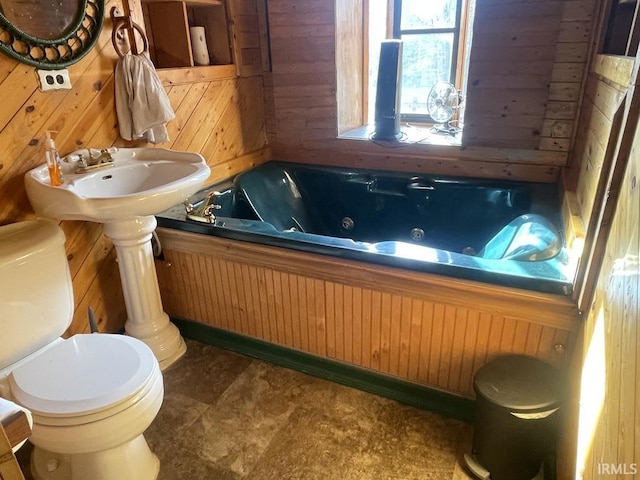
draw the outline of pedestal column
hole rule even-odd
[[[125,324],[126,333],[146,343],[151,349],[160,363],[161,369],[165,369],[185,353],[186,346],[176,326],[170,322],[167,314],[163,311],[151,243],[151,236],[157,225],[154,215],[104,224],[104,232],[112,241],[116,249],[122,286],[128,318]]]

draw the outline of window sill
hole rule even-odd
[[[434,132],[431,126],[415,126],[411,124],[401,124],[401,138],[396,141],[386,141],[373,139],[374,125],[365,125],[346,132],[338,136],[339,139],[360,140],[368,141],[388,147],[398,147],[418,144],[423,145],[454,146],[461,147],[462,132],[452,135]]]

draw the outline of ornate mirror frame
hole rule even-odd
[[[28,65],[43,69],[52,69],[65,68],[77,62],[88,53],[97,41],[104,21],[105,0],[80,0],[77,17],[73,23],[59,38],[45,39],[33,36],[12,24],[4,15],[0,12],[0,52]]]

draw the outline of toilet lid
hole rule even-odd
[[[12,394],[19,403],[36,413],[48,416],[70,416],[83,415],[107,408],[130,398],[143,388],[149,381],[157,367],[157,361],[149,347],[139,340],[123,335],[101,334],[79,334],[55,345],[33,359],[12,371],[10,378]]]

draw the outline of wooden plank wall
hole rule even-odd
[[[629,84],[632,64],[632,60],[600,55],[596,59],[588,76],[580,119],[579,123],[581,127],[576,135],[575,147],[572,153],[572,161],[570,169],[566,173],[566,189],[576,192],[576,196],[581,209],[582,218],[587,226],[592,213],[596,196],[599,192],[598,187],[606,161],[611,163],[611,158],[605,157],[610,142],[616,142],[618,131],[612,132],[612,124],[615,114],[624,98]]]
[[[474,372],[489,359],[501,353],[514,352],[537,356],[562,368],[573,346],[577,312],[568,298],[400,270],[305,253],[160,228],[158,232],[164,247],[165,261],[157,263],[162,295],[169,314],[323,357],[344,362],[469,397],[473,397],[472,382]]]
[[[611,171],[614,167],[624,114],[624,101],[629,89],[634,59],[605,55],[595,55],[588,77],[580,119],[581,127],[577,134],[569,168],[565,169],[563,177],[564,203],[568,208],[563,212],[565,224],[573,227],[567,238],[571,243],[575,231],[579,240],[576,245],[581,250],[576,252],[580,257],[576,274],[574,296],[581,310],[587,309],[595,287],[601,255],[604,249],[604,241],[597,238],[602,235],[601,224],[605,231],[612,218],[601,218],[603,207],[607,202],[612,203],[615,199],[609,200],[609,189],[617,190],[618,186],[610,186]]]
[[[257,0],[232,0],[228,2],[230,14],[232,19],[231,26],[231,32],[232,40],[235,46],[234,51],[234,58],[239,76],[262,75],[261,28],[261,22],[257,5]]]
[[[597,234],[600,213],[608,198],[610,172],[616,161],[616,146],[624,128],[623,103],[633,79],[634,58],[594,54],[588,75],[579,123],[569,167],[563,174],[565,197],[575,204],[571,215],[581,222],[580,228],[586,230],[586,251],[578,271],[580,284],[586,279],[579,302],[585,313],[586,320],[581,329],[574,359],[575,383],[569,409],[570,415],[564,429],[561,445],[563,460],[559,464],[559,478],[566,480],[577,478],[634,478],[640,451],[640,394],[638,378],[639,331],[637,324],[639,314],[640,242],[638,234],[640,211],[637,178],[640,167],[640,134],[636,133],[626,173],[620,191],[614,218],[606,220],[603,229],[612,226],[600,265],[600,252],[596,252],[593,265],[586,265]],[[602,5],[601,18],[606,19],[606,5]],[[591,300],[592,286],[596,289]]]
[[[476,14],[470,63],[464,143],[468,145],[537,149],[545,151],[568,152],[573,134],[594,17],[595,1],[558,1],[512,2],[480,0]]]
[[[338,129],[340,134],[361,126],[363,122],[364,104],[367,100],[362,96],[352,95],[353,91],[360,90],[363,84],[365,71],[364,62],[354,62],[354,59],[363,58],[365,53],[363,41],[354,41],[354,39],[364,39],[365,29],[361,16],[354,13],[363,11],[364,0],[345,0],[335,3],[336,13],[336,70],[344,73],[337,76],[337,105],[338,109],[337,114]]]
[[[46,129],[58,130],[57,142],[61,155],[85,147],[127,146],[119,137],[114,102],[114,70],[117,57],[111,43],[111,23],[108,18],[97,45],[84,59],[69,68],[73,89],[43,93],[39,90],[35,69],[0,55],[0,168],[0,224],[6,224],[34,217],[23,186],[23,173],[43,162],[42,140]],[[165,147],[201,152],[213,168],[212,179],[224,177],[267,159],[261,76],[236,78],[234,73],[228,78],[169,86],[167,90],[177,117],[168,124],[171,140]],[[114,249],[97,224],[65,221],[60,224],[67,237],[66,247],[72,275],[76,310],[69,334],[88,331],[87,306],[93,306],[101,331],[115,331],[122,327],[126,316]],[[106,12],[113,6],[124,8],[120,0],[107,1]],[[34,288],[47,287],[37,285],[35,278]]]
[[[464,144],[471,145],[496,146],[535,149],[539,146],[545,112],[549,95],[550,80],[555,60],[557,43],[562,17],[563,2],[556,1],[512,2],[482,0],[478,2],[474,23],[470,61],[464,132]]]
[[[592,28],[596,0],[477,0],[476,14],[470,68],[470,84],[466,110],[466,128],[463,137],[464,148],[423,145],[400,148],[386,148],[366,141],[337,139],[336,94],[336,32],[334,2],[330,0],[306,1],[268,0],[272,73],[265,75],[268,132],[274,156],[280,159],[305,162],[489,177],[502,177],[549,181],[556,181],[561,166],[565,165],[576,118]]]
[[[597,0],[564,1],[556,54],[549,86],[549,94],[539,146],[540,150],[557,151],[566,153],[570,151],[577,127],[582,94],[588,61],[590,57],[594,26],[597,22],[597,14],[600,7]]]
[[[623,184],[596,291],[584,329],[584,354],[581,360],[582,379],[580,404],[581,408],[580,436],[586,443],[584,455],[578,456],[577,469],[580,475],[574,478],[637,478],[637,472],[632,472],[632,467],[639,468],[640,450],[640,372],[638,360],[640,356],[640,329],[637,322],[640,317],[640,242],[638,225],[640,225],[640,187],[637,182],[640,175],[640,130],[635,137],[634,146]],[[618,474],[604,475],[603,467],[605,463],[611,472],[613,468],[621,469]],[[600,382],[599,372],[605,372],[605,382]],[[589,403],[594,399],[603,400],[594,406]],[[593,355],[599,351],[604,355]]]

